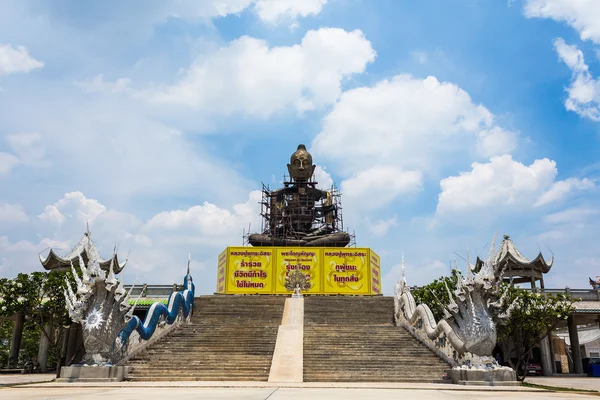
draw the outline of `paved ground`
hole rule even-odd
[[[176,396],[192,396],[193,398],[223,400],[229,399],[256,400],[306,399],[317,400],[321,399],[330,400],[342,399],[347,400],[375,398],[382,400],[404,398],[419,400],[432,399],[480,399],[484,397],[491,400],[512,398],[525,399],[599,399],[600,395],[554,392],[524,387],[473,387],[445,384],[379,383],[322,383],[278,384],[263,382],[138,382],[61,384],[47,381],[54,379],[54,374],[20,374],[16,375],[0,375],[0,396],[2,400],[55,399],[79,398],[84,399],[129,399],[142,397],[146,400],[172,398]],[[571,387],[590,390],[600,390],[600,378],[575,378],[529,377],[528,382],[548,386]]]
[[[600,378],[582,377],[527,377],[526,382],[534,384],[557,387],[600,391]]]
[[[110,398],[111,400],[124,399],[143,398],[147,400],[158,399],[176,398],[185,396],[189,398],[223,400],[229,399],[248,400],[280,400],[287,399],[334,400],[339,399],[350,400],[369,399],[388,400],[403,398],[418,400],[463,399],[481,399],[483,395],[486,400],[513,398],[522,399],[590,399],[597,400],[599,396],[564,393],[556,393],[544,391],[529,391],[509,392],[495,391],[489,392],[457,390],[405,389],[349,388],[224,388],[190,387],[134,387],[96,388],[73,386],[48,388],[38,387],[8,387],[0,389],[0,398],[5,400],[54,399],[105,399]]]
[[[50,374],[0,374],[0,386],[29,383],[44,382],[48,382],[53,381],[56,377],[56,373]]]

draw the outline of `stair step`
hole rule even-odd
[[[129,361],[128,365],[133,367],[129,379],[133,381],[163,381],[212,380],[267,381],[279,326],[281,322],[285,298],[280,296],[201,296],[195,299],[195,311],[190,324],[182,325]]]
[[[195,311],[190,323],[178,327],[128,362],[132,369],[129,380],[137,381],[267,381],[269,374],[279,326],[281,322],[285,296],[232,296],[214,295],[195,298]],[[368,382],[372,381],[405,382],[442,382],[449,366],[404,329],[393,325],[393,297],[305,296],[304,301],[304,381],[323,382]]]

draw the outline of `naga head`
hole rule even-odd
[[[85,351],[83,362],[89,365],[104,365],[116,362],[115,355],[112,348],[112,344],[125,322],[126,314],[133,308],[129,304],[129,299],[133,286],[127,294],[122,284],[117,279],[112,261],[107,272],[103,271],[99,266],[97,253],[92,243],[88,241],[85,249],[90,257],[86,264],[80,255],[79,260],[79,266],[81,270],[81,276],[71,263],[71,270],[77,287],[74,291],[67,278],[66,302],[70,318],[75,322],[81,324]]]

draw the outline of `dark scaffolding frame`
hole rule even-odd
[[[313,229],[329,223],[334,232],[344,232],[343,210],[341,200],[342,193],[333,183],[328,192],[330,193],[331,203],[334,207],[335,211],[327,215],[314,212],[324,205],[323,199],[320,203],[312,205],[300,203],[291,213],[284,214],[272,208],[274,193],[268,186],[262,183],[261,211],[260,214],[262,218],[261,227],[261,233],[272,236],[281,237],[295,237],[294,221],[305,219],[308,220],[313,220]],[[243,238],[243,246],[250,246],[249,239],[251,232],[251,227],[249,227],[247,232],[244,228]],[[355,233],[346,232],[350,235],[350,241],[347,247],[356,247],[356,242]],[[288,179],[288,175],[284,175],[283,180],[284,189],[296,184]],[[314,189],[318,183],[313,177],[311,181],[302,184]]]

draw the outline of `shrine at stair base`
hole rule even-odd
[[[286,276],[297,269],[304,273],[311,285],[304,293],[318,295],[381,295],[380,257],[369,248],[312,247],[301,248],[294,247],[229,247],[218,257],[217,294],[290,294],[285,287]]]

